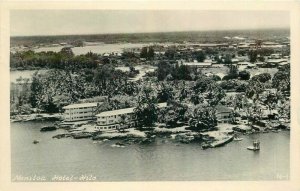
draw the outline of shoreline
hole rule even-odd
[[[59,121],[63,120],[63,115],[60,113],[52,113],[54,114],[46,113],[31,113],[33,114],[29,114],[19,115],[20,114],[15,115],[11,115],[10,118],[10,122],[18,122],[35,121]]]
[[[58,126],[59,130],[64,128],[65,132],[52,136],[53,139],[69,138],[78,139],[89,139],[93,141],[93,143],[101,143],[103,142],[117,140],[117,144],[112,145],[112,147],[125,147],[126,145],[139,144],[150,144],[154,142],[156,138],[171,139],[177,144],[185,144],[196,143],[203,149],[214,148],[224,146],[233,141],[235,135],[241,136],[242,135],[246,136],[248,135],[266,133],[277,133],[281,131],[290,131],[289,127],[271,127],[273,128],[266,127],[262,130],[255,129],[251,126],[242,125],[224,124],[217,126],[218,130],[198,132],[185,129],[190,126],[184,126],[172,128],[161,127],[163,124],[157,124],[150,130],[139,130],[135,128],[130,128],[121,130],[105,131],[99,131],[95,130],[93,122],[89,121],[75,123],[66,127],[60,126],[62,117],[58,112],[57,114],[42,114],[20,115],[17,118],[23,119],[18,121],[16,120],[10,122],[16,122],[23,123],[31,121],[53,121],[55,126]],[[247,127],[247,131],[241,131],[243,126]]]

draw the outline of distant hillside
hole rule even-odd
[[[226,41],[225,36],[234,37],[234,36],[245,37],[251,39],[257,39],[279,41],[286,40],[286,37],[290,36],[290,32],[289,29],[265,29],[261,30],[241,30],[219,31],[199,31],[177,32],[168,32],[146,33],[117,34],[103,34],[81,35],[71,35],[49,36],[38,36],[16,37],[11,37],[11,46],[24,45],[32,46],[39,44],[53,44],[60,43],[64,42],[69,43],[88,41],[93,42],[116,43],[127,42],[137,43],[139,42],[143,43],[152,42],[178,42],[178,43],[186,41],[193,42],[198,42],[202,43],[211,42],[209,43],[218,42],[222,42]]]

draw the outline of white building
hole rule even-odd
[[[209,59],[205,60],[203,61],[205,62],[183,62],[182,64],[191,68],[199,68],[212,67],[212,60],[207,60]]]
[[[63,107],[64,111],[64,121],[67,122],[82,121],[86,120],[90,120],[95,119],[95,112],[97,107],[99,103],[82,103],[80,104],[73,104]]]
[[[102,112],[97,115],[96,114],[97,120],[97,125],[95,126],[96,130],[104,131],[122,128],[126,128],[130,127],[135,126],[136,121],[134,115],[134,107],[130,108],[128,108],[116,110]],[[158,108],[162,108],[167,106],[167,104],[165,103],[159,103],[158,106]]]

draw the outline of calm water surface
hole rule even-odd
[[[121,43],[119,44],[105,44],[95,45],[80,47],[73,47],[72,50],[75,55],[79,55],[89,53],[87,52],[91,52],[99,54],[117,52],[123,52],[124,49],[129,48],[140,48],[144,46],[148,46],[150,44],[140,43]],[[44,47],[38,48],[33,51],[37,52],[48,51],[58,52],[64,47],[62,46],[58,46],[56,47]]]
[[[81,139],[77,140],[70,138],[52,139],[52,136],[64,132],[64,130],[59,130],[52,132],[39,132],[40,127],[51,124],[43,122],[24,122],[22,123],[11,123],[12,179],[17,176],[45,176],[48,182],[56,175],[61,176],[72,176],[91,175],[96,178],[96,181],[137,181],[190,180],[271,180],[288,179],[289,173],[289,147],[290,137],[289,132],[284,131],[277,133],[258,134],[247,136],[243,136],[244,140],[237,142],[232,142],[223,147],[212,149],[202,150],[198,144],[181,144],[177,145],[169,139],[164,143],[158,139],[155,143],[148,145],[129,145],[124,148],[120,148],[110,147],[114,142],[96,143],[89,139]],[[247,146],[251,145],[254,139],[260,139],[262,148],[260,152],[254,152],[246,150]],[[35,139],[40,140],[40,143],[35,145],[31,142]]]

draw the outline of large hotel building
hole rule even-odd
[[[63,107],[64,111],[64,121],[67,122],[73,122],[78,121],[91,120],[95,119],[96,111],[98,104],[102,104],[100,103],[83,103],[79,104],[74,104]]]
[[[117,110],[108,111],[99,113],[100,114],[96,115],[97,119],[97,124],[95,128],[100,131],[111,130],[121,128],[127,128],[135,125],[134,110],[136,108],[132,107],[134,108],[129,108]],[[158,106],[158,108],[163,108],[167,106],[167,104],[165,103],[159,103]]]

